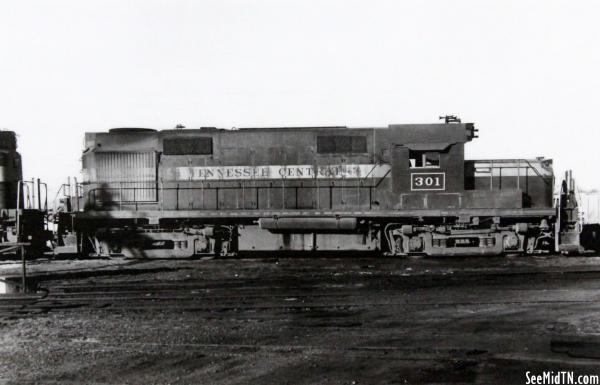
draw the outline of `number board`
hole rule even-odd
[[[441,172],[428,172],[424,173],[411,173],[411,191],[432,190],[445,190],[445,173]]]

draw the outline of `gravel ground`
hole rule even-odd
[[[149,384],[468,384],[472,383],[525,384],[525,371],[541,374],[543,370],[573,370],[577,374],[600,374],[600,258],[535,257],[531,258],[411,259],[359,258],[263,258],[228,260],[140,261],[127,259],[40,261],[30,265],[30,272],[48,294],[0,299],[0,384],[26,383]],[[0,264],[0,276],[18,274],[19,265],[6,261]]]

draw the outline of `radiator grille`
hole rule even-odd
[[[157,178],[156,173],[156,156],[154,152],[132,153],[114,152],[96,153],[96,181],[100,195],[99,199],[103,201],[156,201],[157,186],[156,185]]]

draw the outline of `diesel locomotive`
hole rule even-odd
[[[0,254],[9,253],[15,253],[23,245],[27,254],[31,257],[40,256],[46,248],[46,242],[52,238],[51,234],[46,227],[46,214],[47,202],[41,203],[46,200],[46,185],[38,180],[23,181],[21,156],[17,149],[17,137],[15,132],[2,130],[0,134]]]
[[[464,147],[478,135],[474,125],[451,117],[441,124],[393,124],[386,127],[351,128],[343,126],[218,129],[213,127],[159,130],[140,128],[116,128],[106,132],[86,133],[83,155],[83,210],[72,213],[68,220],[80,252],[100,255],[123,254],[130,257],[161,258],[165,257],[220,256],[257,252],[370,252],[395,256],[418,254],[433,256],[521,254],[579,250],[577,209],[571,180],[564,182],[557,202],[553,197],[554,176],[551,159],[493,159],[465,160]]]

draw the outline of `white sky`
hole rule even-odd
[[[287,1],[283,0],[263,1],[19,1],[0,2],[0,128],[17,131],[26,177],[41,177],[55,187],[69,176],[78,176],[84,132],[125,126],[171,128],[181,122],[188,127],[209,126],[345,125],[354,126],[436,122],[438,115],[455,114],[479,127],[481,137],[466,147],[468,158],[509,158],[542,156],[554,158],[557,173],[571,167],[583,188],[600,187],[597,169],[600,162],[598,122],[600,117],[600,1],[458,1]]]

